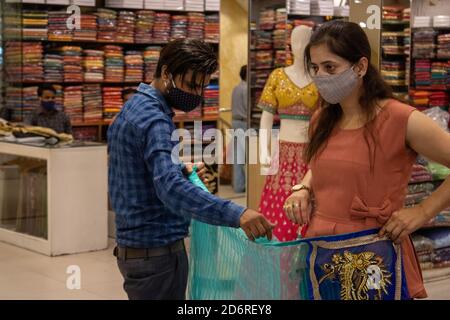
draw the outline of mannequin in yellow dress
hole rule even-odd
[[[270,132],[273,126],[274,115],[278,114],[280,118],[279,149],[279,158],[270,160],[270,155],[268,162],[278,162],[278,168],[273,175],[267,175],[261,199],[259,211],[272,221],[277,223],[273,233],[280,241],[290,241],[298,238],[299,226],[294,224],[287,219],[283,210],[284,201],[291,193],[291,188],[301,182],[308,169],[302,158],[303,151],[308,135],[309,120],[319,101],[318,91],[304,67],[304,51],[312,33],[312,29],[306,26],[298,26],[292,31],[291,44],[294,57],[294,64],[288,67],[275,69],[271,74],[266,84],[258,105],[263,111],[260,126],[262,134]],[[271,141],[269,136],[266,141]]]

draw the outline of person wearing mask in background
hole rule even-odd
[[[240,83],[233,89],[232,96],[232,125],[234,130],[239,129],[246,130],[247,128],[247,76],[247,65],[243,65],[240,70]],[[245,192],[246,181],[245,172],[245,158],[246,160],[245,145],[238,139],[233,143],[234,151],[233,174],[233,188],[236,193],[240,193]]]
[[[71,124],[70,119],[64,112],[58,111],[56,107],[55,100],[56,91],[52,85],[46,84],[38,88],[38,92],[40,99],[41,103],[41,107],[33,113],[31,117],[24,122],[29,125],[43,127],[52,129],[58,133],[72,134],[72,128]]]
[[[155,79],[150,85],[141,83],[132,98],[126,102],[115,120],[110,126],[108,132],[109,170],[109,189],[112,206],[116,214],[116,237],[117,245],[114,251],[120,271],[124,279],[124,288],[130,299],[185,299],[188,274],[188,262],[184,241],[187,236],[191,218],[207,223],[237,228],[241,227],[251,241],[266,235],[271,240],[273,225],[260,213],[214,196],[191,183],[185,176],[193,171],[191,165],[184,165],[171,156],[177,145],[177,141],[172,141],[172,134],[176,128],[173,121],[174,109],[190,112],[202,103],[204,90],[218,66],[217,57],[212,46],[200,40],[188,39],[179,39],[169,43],[162,49],[155,74]],[[199,166],[204,172],[204,163]]]

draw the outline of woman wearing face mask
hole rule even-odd
[[[356,23],[333,21],[323,25],[314,33],[306,50],[305,60],[321,95],[327,103],[314,114],[310,129],[310,141],[305,153],[305,157],[311,168],[302,182],[305,188],[292,194],[286,201],[284,208],[289,219],[300,224],[310,223],[306,237],[333,235],[360,231],[380,227],[380,236],[387,236],[401,246],[405,272],[410,298],[422,298],[426,297],[420,268],[412,242],[409,236],[445,208],[450,207],[450,177],[430,197],[414,208],[404,209],[403,204],[409,179],[416,156],[420,154],[446,166],[450,166],[450,136],[441,129],[428,117],[409,106],[393,99],[391,89],[383,80],[377,70],[370,64],[371,50],[367,37],[362,29]],[[315,198],[314,210],[309,206],[312,192]]]
[[[52,129],[58,133],[72,134],[72,128],[71,124],[70,119],[64,112],[57,110],[55,103],[55,96],[56,92],[55,88],[51,85],[46,84],[38,88],[38,92],[40,99],[41,103],[41,107],[35,111],[31,118],[25,121],[28,125],[43,127]]]

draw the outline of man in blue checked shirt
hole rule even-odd
[[[126,103],[108,130],[109,170],[109,189],[112,206],[116,214],[116,229],[117,246],[114,251],[120,271],[124,278],[124,288],[130,299],[185,299],[188,273],[188,262],[184,244],[191,218],[210,224],[241,228],[245,231],[250,240],[264,236],[271,239],[274,225],[265,219],[262,214],[216,197],[202,190],[187,180],[186,176],[192,169],[190,165],[185,166],[172,162],[172,151],[177,143],[171,140],[172,133],[176,128],[172,120],[174,114],[173,109],[189,112],[201,104],[204,90],[217,68],[217,58],[213,48],[202,40],[174,40],[164,47],[160,55],[154,81],[149,85],[141,83],[133,97]]]

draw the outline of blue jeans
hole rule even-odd
[[[245,146],[245,141],[239,141],[239,139],[235,139],[234,143],[233,174],[233,188],[236,193],[240,193],[245,192],[246,187],[245,162],[246,157]],[[240,129],[247,130],[247,124],[245,121],[237,120],[232,120],[233,129]]]

